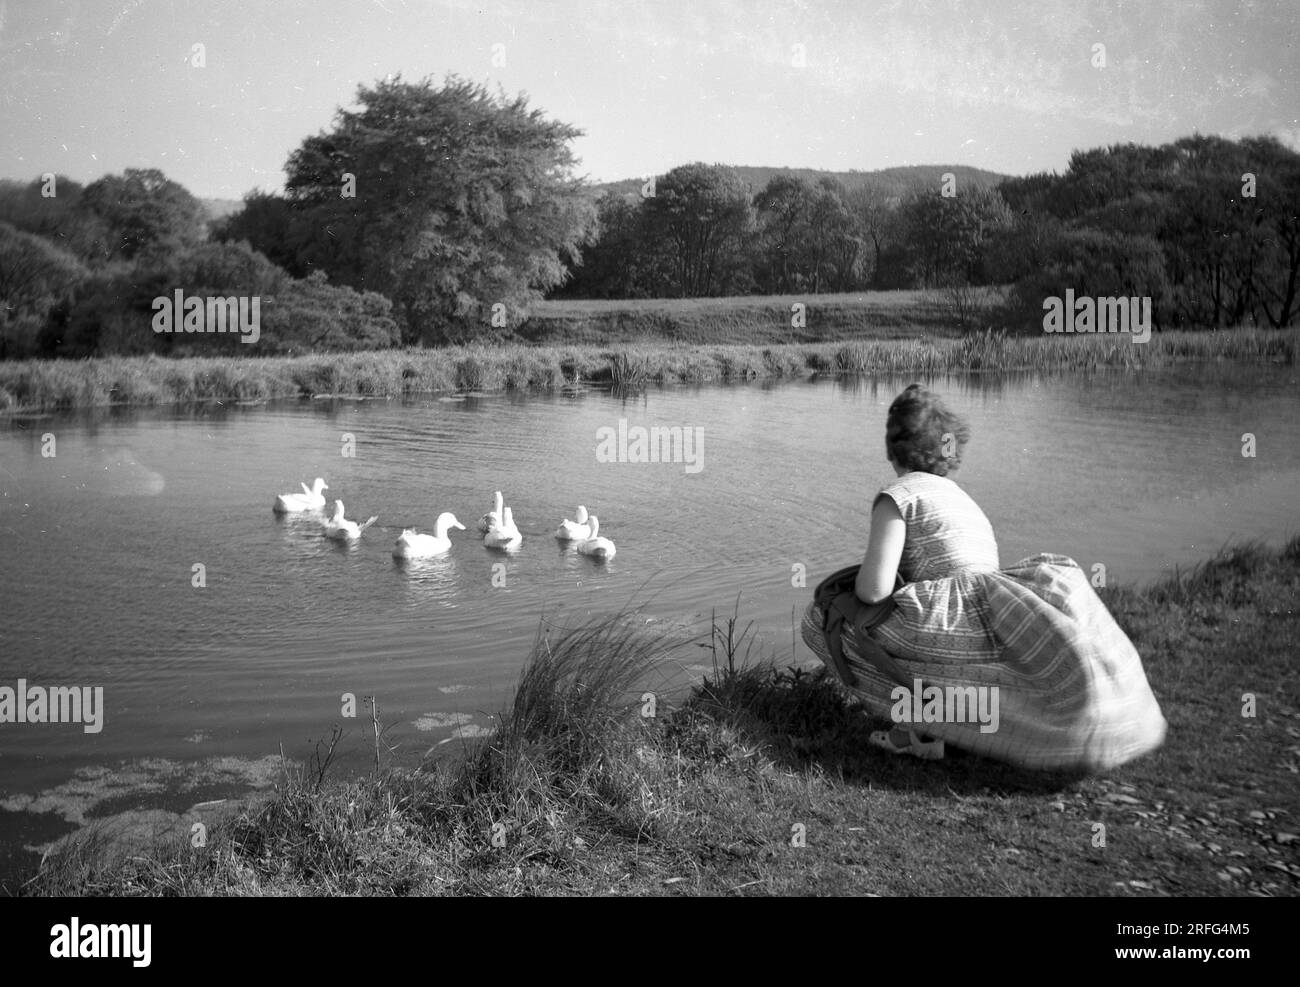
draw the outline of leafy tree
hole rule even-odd
[[[165,351],[170,338],[161,336],[156,339],[151,326],[153,297],[171,290],[161,279],[143,277],[135,265],[119,262],[96,269],[79,288],[66,318],[59,324],[50,321],[42,335],[42,352],[47,356],[80,358],[101,355],[138,355],[160,350]]]
[[[1242,144],[1250,172],[1256,175],[1257,189],[1252,226],[1255,251],[1251,256],[1251,291],[1268,323],[1275,328],[1289,326],[1294,320],[1300,307],[1300,154],[1285,147],[1273,137],[1245,139]]]
[[[121,175],[108,175],[85,187],[77,207],[103,220],[107,234],[96,246],[96,253],[103,261],[118,258],[131,260],[149,250],[160,256],[202,242],[206,236],[207,215],[201,203],[183,187],[155,169],[128,169]]]
[[[212,225],[211,235],[213,240],[225,243],[247,242],[252,248],[295,277],[304,277],[311,269],[311,265],[304,262],[302,244],[297,242],[294,235],[294,213],[288,200],[277,194],[252,191],[244,197],[242,209],[225,217]]]
[[[1041,332],[1045,298],[1064,297],[1067,290],[1074,290],[1076,297],[1151,297],[1157,318],[1167,287],[1163,250],[1153,236],[1135,235],[1085,228],[1069,228],[1058,225],[1044,227],[1045,243],[1036,258],[1037,267],[1019,279],[1013,288],[1002,316],[1013,326],[1035,332]]]
[[[837,180],[828,176],[818,179],[811,214],[809,218],[808,255],[811,266],[811,288],[814,293],[819,292],[827,285],[834,291],[846,291],[855,286],[858,280],[863,250],[863,240],[853,216],[846,203],[844,186]]]
[[[304,279],[288,281],[264,316],[263,333],[271,352],[287,353],[365,350],[393,347],[401,342],[401,332],[391,315],[392,303],[384,296],[375,292],[357,292],[345,286],[329,285],[324,271],[314,271]]]
[[[315,271],[305,279],[294,279],[245,243],[209,243],[190,248],[161,262],[156,259],[105,269],[88,281],[71,312],[67,329],[48,344],[55,355],[78,356],[158,352],[173,355],[247,354],[250,349],[259,354],[319,352],[379,348],[395,345],[401,336],[391,313],[391,302],[381,295],[329,284],[324,272]],[[152,327],[155,297],[172,297],[177,289],[186,297],[258,297],[260,336],[254,348],[243,343],[238,334],[155,333]]]
[[[851,189],[846,195],[846,204],[865,247],[869,248],[870,260],[863,263],[863,271],[872,287],[879,289],[898,287],[911,283],[906,273],[907,257],[903,246],[904,228],[900,218],[900,208],[903,195],[876,184],[865,184]]]
[[[608,190],[597,202],[597,220],[590,244],[583,249],[580,262],[573,266],[565,283],[554,295],[573,298],[634,298],[661,297],[673,291],[672,259],[667,244],[654,236],[649,229],[639,194],[632,197]]]
[[[0,359],[29,355],[34,348],[40,332],[54,307],[65,299],[87,275],[85,267],[72,255],[44,238],[18,230],[8,222],[0,222],[0,313]]]
[[[909,268],[916,283],[924,287],[945,287],[954,284],[987,284],[984,266],[986,250],[996,234],[1011,222],[1011,214],[1000,194],[986,188],[974,187],[952,196],[945,196],[934,190],[918,190],[909,194],[900,205],[899,222],[909,261]]]
[[[55,354],[73,356],[163,353],[168,355],[238,353],[247,348],[236,335],[161,333],[153,332],[154,300],[160,297],[171,299],[178,289],[185,296],[259,296],[263,320],[268,312],[268,301],[276,298],[288,280],[287,275],[245,244],[205,243],[164,256],[149,254],[130,264],[120,263],[104,269],[80,293],[71,313],[66,333],[55,344]],[[259,353],[273,349],[273,343],[259,341]]]
[[[985,250],[985,270],[991,284],[1010,284],[1039,272],[1052,258],[1059,245],[1064,229],[1063,222],[1049,213],[1025,211],[997,230],[990,239]]]
[[[572,171],[575,161],[567,144],[582,132],[528,108],[525,97],[494,97],[480,86],[451,77],[438,89],[428,80],[413,85],[397,79],[358,89],[359,111],[339,111],[332,131],[306,139],[287,162],[287,196],[302,225],[295,224],[303,264],[323,269],[343,283],[382,292],[392,299],[405,323],[407,341],[454,341],[476,335],[475,324],[485,326],[499,303],[516,320],[530,302],[565,279],[565,260],[574,261],[595,220],[595,209]]]
[[[1128,256],[1126,263],[1146,265],[1146,275],[1131,271],[1133,281],[1151,280],[1151,259],[1146,246],[1131,253],[1134,243],[1157,243],[1161,257],[1163,293],[1157,303],[1156,320],[1165,324],[1188,327],[1248,324],[1288,325],[1295,319],[1300,261],[1300,182],[1296,182],[1300,156],[1271,138],[1250,138],[1240,141],[1195,134],[1158,147],[1119,145],[1074,153],[1066,174],[1033,176],[1003,183],[1002,196],[1026,217],[1058,221],[1058,229],[1079,232],[1079,236],[1063,235],[1056,247],[1073,244],[1076,250],[1092,249],[1102,237],[1109,257]],[[1004,238],[995,248],[1001,267],[1014,267],[1030,277],[1033,250],[1015,248]],[[1242,189],[1248,176],[1255,176],[1255,196]],[[1074,267],[1087,267],[1089,262],[1080,256],[1071,262]],[[1058,251],[1054,264],[1064,263]]]
[[[676,293],[684,298],[724,294],[739,278],[738,268],[743,266],[740,249],[752,223],[749,187],[732,168],[696,163],[678,167],[656,180],[654,195],[646,199],[643,205],[650,234],[669,243]]]
[[[83,186],[67,176],[55,175],[49,188],[53,195],[44,195],[47,185],[42,178],[26,184],[10,181],[0,181],[0,221],[8,222],[21,231],[41,236],[85,262],[93,262],[99,258],[103,245],[108,239],[108,228],[104,221],[81,205]]]
[[[777,174],[754,199],[759,229],[759,283],[767,291],[777,293],[806,290],[817,293],[824,289],[847,290],[855,285],[860,273],[864,241],[855,218],[846,205],[844,188],[836,179],[823,177],[814,182],[797,175]]]
[[[1046,205],[1048,197],[1060,183],[1060,176],[1053,172],[1040,172],[1024,176],[1008,178],[996,186],[999,193],[1007,203],[1012,212],[1018,215],[1048,212]]]
[[[808,221],[816,194],[813,184],[801,176],[777,173],[755,197],[753,202],[759,229],[759,283],[765,292],[779,294],[795,290],[799,282],[796,260],[802,253]]]

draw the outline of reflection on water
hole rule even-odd
[[[434,604],[451,607],[456,605],[454,590],[459,579],[455,559],[450,551],[446,554],[424,558],[404,559],[393,558],[393,564],[402,577],[407,599],[413,604]]]

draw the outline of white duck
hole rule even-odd
[[[579,542],[577,546],[578,551],[583,554],[606,560],[611,559],[615,556],[616,548],[614,544],[610,539],[598,536],[598,518],[594,515],[589,516],[589,537],[585,540]]]
[[[555,533],[555,538],[564,541],[575,541],[586,540],[590,535],[590,530],[587,522],[589,516],[585,506],[578,505],[575,522],[565,518]]]
[[[484,542],[488,547],[505,549],[514,548],[522,542],[522,536],[514,522],[512,508],[506,507],[504,511],[504,517],[501,523],[493,526],[485,535]]]
[[[447,531],[453,528],[464,530],[465,526],[459,522],[451,512],[445,512],[440,514],[435,524],[435,535],[417,533],[414,529],[405,529],[397,540],[393,553],[394,558],[419,558],[439,554],[448,550],[452,546]]]
[[[485,534],[503,521],[503,496],[501,491],[496,491],[494,499],[494,509],[481,517],[478,524],[478,531]]]
[[[324,509],[325,499],[322,492],[328,488],[323,479],[319,477],[315,479],[313,489],[301,483],[304,493],[283,494],[278,496],[273,509],[277,513],[292,513]]]
[[[325,537],[341,541],[358,539],[363,531],[377,521],[377,516],[372,516],[362,524],[344,519],[345,509],[342,500],[336,500],[334,514],[325,524]]]

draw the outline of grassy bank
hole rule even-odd
[[[1126,337],[1083,335],[1014,337],[984,332],[956,338],[875,339],[763,346],[656,343],[564,346],[514,344],[270,358],[165,359],[150,357],[0,363],[0,411],[42,411],[116,405],[149,405],[207,401],[254,401],[325,394],[389,397],[452,391],[550,390],[583,385],[626,385],[801,377],[813,374],[928,374],[971,371],[1052,370],[1077,371],[1108,367],[1159,368],[1186,361],[1228,360],[1247,363],[1295,365],[1300,329],[1279,331],[1169,332],[1153,336],[1148,344],[1133,344]]]
[[[647,343],[679,343],[697,345],[762,345],[831,342],[865,338],[904,339],[925,335],[945,337],[957,336],[952,309],[940,292],[920,290],[834,294],[711,298],[545,301],[535,306],[529,319],[516,331],[521,340],[552,345],[572,344],[607,345],[613,341]],[[987,306],[1002,298],[999,288],[978,289],[978,298]],[[802,305],[802,325],[793,325],[797,305]]]
[[[26,889],[36,894],[612,894],[1295,895],[1300,889],[1300,671],[1294,661],[1300,591],[1300,537],[1280,551],[1243,546],[1143,591],[1107,589],[1106,601],[1137,645],[1171,728],[1164,749],[1107,776],[1083,777],[1030,773],[960,753],[932,764],[874,751],[865,741],[874,724],[824,676],[791,668],[741,664],[735,626],[716,635],[715,672],[679,703],[662,702],[648,717],[643,689],[675,644],[625,614],[540,641],[494,736],[456,757],[354,781],[328,779],[328,756],[291,773],[273,795],[214,824],[206,848],[191,847],[187,818],[176,837],[142,851],[110,844],[89,829],[65,842]],[[1254,716],[1243,716],[1243,693],[1254,697]]]

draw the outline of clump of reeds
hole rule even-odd
[[[640,387],[645,385],[650,378],[650,362],[644,353],[635,353],[625,350],[619,350],[610,356],[608,365],[610,382],[617,387]]]
[[[622,831],[649,834],[665,820],[663,794],[646,783],[637,751],[647,743],[642,686],[658,686],[653,680],[661,662],[682,644],[654,635],[629,612],[611,618],[598,618],[555,635],[540,633],[512,700],[491,739],[471,752],[453,785],[453,802],[473,807],[485,831],[503,825],[513,839],[546,835],[564,820],[571,826],[580,819],[601,819]]]
[[[1008,337],[1005,331],[995,331],[987,329],[981,332],[972,332],[963,336],[959,343],[958,358],[965,367],[972,370],[979,370],[1004,366],[1007,362]]]

